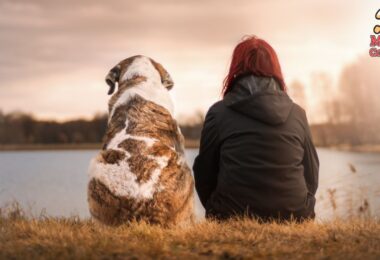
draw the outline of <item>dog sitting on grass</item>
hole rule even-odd
[[[107,75],[106,81],[110,88],[108,94],[113,94],[109,101],[109,115],[108,124],[102,151],[92,161],[89,168],[88,198],[90,213],[96,220],[109,225],[116,225],[135,220],[141,220],[166,226],[190,223],[193,219],[193,199],[194,185],[191,171],[186,162],[184,152],[184,140],[177,123],[173,118],[173,104],[168,92],[173,86],[173,82],[170,76],[163,66],[152,59],[144,56],[133,56],[118,63]],[[119,87],[115,93],[116,83]]]

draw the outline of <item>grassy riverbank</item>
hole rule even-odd
[[[311,222],[300,224],[260,224],[252,220],[243,219],[219,223],[211,221],[204,221],[187,228],[176,228],[166,229],[156,226],[151,226],[144,223],[134,223],[117,227],[106,227],[98,225],[88,220],[80,220],[76,217],[68,218],[60,218],[40,217],[32,219],[27,219],[18,211],[6,212],[2,211],[0,219],[0,259],[99,259],[118,258],[127,259],[236,259],[257,258],[290,259],[380,259],[380,220],[360,220],[336,221],[322,224]]]

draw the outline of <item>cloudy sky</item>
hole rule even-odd
[[[136,54],[142,54],[152,57],[167,68],[175,82],[172,94],[176,107],[176,114],[179,119],[184,115],[190,115],[199,110],[204,111],[220,97],[221,84],[227,70],[233,48],[245,34],[254,34],[267,40],[277,50],[287,84],[297,79],[307,87],[309,98],[313,99],[309,80],[314,73],[326,72],[336,81],[343,66],[355,60],[358,55],[367,54],[369,47],[369,37],[376,22],[374,16],[380,5],[370,0],[335,0],[291,0],[287,1],[273,0],[262,1],[204,0],[159,0],[137,1],[115,0],[101,1],[79,0],[0,0],[0,109],[6,112],[17,110],[33,113],[40,118],[55,118],[61,120],[80,117],[91,117],[94,113],[106,111],[107,91],[104,78],[109,69],[120,60]]]

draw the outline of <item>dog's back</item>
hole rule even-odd
[[[124,102],[119,102],[118,107],[110,107],[110,117],[102,151],[92,162],[89,170],[90,178],[88,189],[88,197],[91,214],[98,220],[107,224],[118,224],[132,220],[143,220],[164,225],[177,224],[191,221],[193,214],[193,181],[190,170],[186,163],[184,153],[184,141],[177,124],[168,109],[135,93]],[[122,94],[118,93],[118,99]],[[117,103],[111,99],[111,103]]]

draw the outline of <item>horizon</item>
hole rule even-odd
[[[306,107],[311,123],[323,121],[324,117],[318,109],[326,93],[314,93],[315,79],[322,75],[328,79],[331,95],[335,92],[344,69],[364,56],[368,56],[369,37],[376,22],[375,13],[379,7],[376,3],[354,1],[349,5],[344,1],[292,1],[286,6],[280,5],[275,1],[260,2],[242,1],[238,7],[231,0],[200,2],[167,0],[162,3],[147,1],[143,3],[115,0],[111,3],[82,1],[56,1],[39,0],[32,3],[28,1],[0,1],[0,31],[3,37],[0,47],[0,110],[6,113],[17,110],[33,114],[38,119],[53,119],[60,122],[78,118],[90,119],[97,113],[105,113],[107,109],[107,88],[104,77],[115,64],[129,56],[140,54],[152,57],[169,71],[176,84],[171,92],[175,106],[175,118],[190,117],[200,112],[205,113],[214,102],[219,100],[222,82],[227,72],[233,49],[243,36],[254,34],[269,42],[277,52],[287,86],[291,86],[297,82],[305,89]],[[298,93],[292,93],[290,88],[290,97],[296,97]]]

